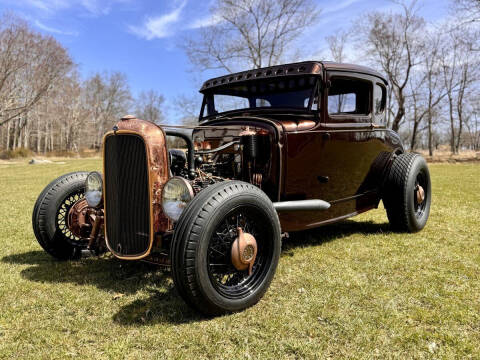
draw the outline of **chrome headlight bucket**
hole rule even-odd
[[[190,183],[185,179],[181,177],[176,176],[169,179],[165,184],[162,191],[162,207],[165,215],[175,222],[179,219],[183,211],[194,196],[194,192],[192,187]]]
[[[85,198],[87,202],[90,207],[98,207],[102,203],[103,199],[103,181],[102,176],[98,171],[93,171],[88,174],[85,184]]]

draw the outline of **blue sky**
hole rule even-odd
[[[143,90],[154,89],[166,96],[167,102],[182,94],[189,95],[196,93],[200,84],[210,76],[219,75],[214,73],[201,73],[193,69],[184,53],[178,46],[184,37],[194,34],[198,28],[216,22],[209,14],[209,1],[179,0],[166,1],[156,0],[0,0],[0,12],[11,11],[28,20],[33,27],[39,31],[53,36],[69,50],[75,62],[79,64],[80,73],[86,77],[98,71],[120,71],[126,73],[134,95]],[[324,38],[339,29],[350,27],[352,20],[373,9],[386,10],[399,8],[389,0],[316,0],[322,10],[318,23],[306,32],[299,41],[302,46],[305,58],[318,58],[325,48]],[[439,21],[448,15],[449,0],[420,0],[420,14],[431,22]]]

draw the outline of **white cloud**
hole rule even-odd
[[[53,13],[58,11],[67,9],[75,7],[80,7],[87,11],[89,14],[97,16],[102,15],[108,14],[115,3],[123,3],[131,1],[129,0],[22,0],[21,5],[25,7],[35,8],[42,11],[49,13]]]
[[[34,23],[35,26],[40,29],[47,32],[55,34],[68,35],[74,36],[78,36],[78,32],[75,32],[65,31],[55,28],[48,26],[44,24],[37,20],[35,20]]]
[[[361,0],[345,0],[330,6],[328,6],[322,9],[321,15],[323,15],[339,11],[344,9],[360,1]]]
[[[205,27],[214,26],[223,21],[222,17],[216,14],[212,14],[205,17],[200,18],[192,22],[188,27],[190,29],[195,29]]]
[[[179,22],[181,13],[186,4],[186,0],[183,0],[177,7],[170,12],[156,17],[151,17],[147,18],[143,25],[139,26],[129,26],[129,31],[145,39],[150,40],[157,38],[165,38],[171,36],[174,32],[176,28],[175,24]]]
[[[47,12],[51,12],[68,7],[68,2],[67,2],[63,0],[25,0],[24,2],[24,6],[36,8]]]

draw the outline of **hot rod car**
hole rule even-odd
[[[397,231],[414,232],[423,229],[429,215],[431,199],[431,184],[426,162],[420,155],[406,152],[398,135],[386,127],[387,80],[378,73],[366,67],[329,62],[309,61],[246,71],[205,81],[200,91],[203,97],[198,126],[185,129],[151,123],[126,115],[103,138],[103,172],[77,172],[64,175],[50,183],[39,196],[33,211],[33,227],[36,238],[45,251],[59,259],[75,259],[87,250],[99,254],[109,250],[116,258],[127,260],[143,260],[170,266],[176,288],[186,302],[202,312],[213,315],[242,310],[258,302],[272,281],[279,260],[282,234],[300,231],[339,221],[377,207],[382,199],[391,227]],[[182,138],[188,150],[167,149],[167,136]]]

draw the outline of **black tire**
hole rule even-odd
[[[61,260],[76,259],[80,258],[82,249],[87,247],[82,243],[70,232],[66,226],[66,215],[71,206],[77,201],[83,198],[85,187],[85,182],[88,172],[73,172],[62,176],[51,182],[40,194],[35,204],[32,215],[32,224],[35,236],[38,242],[44,250],[52,256]]]
[[[429,216],[431,201],[431,184],[429,172],[427,164],[424,158],[418,154],[410,153],[405,153],[397,156],[394,160],[388,175],[384,189],[383,200],[389,221],[393,230],[401,232],[417,232],[424,228]],[[416,193],[418,184],[423,188],[425,195],[423,202],[419,203],[416,197]]]
[[[204,190],[192,200],[183,213],[176,225],[173,239],[171,257],[173,278],[178,292],[189,305],[207,315],[218,315],[242,310],[256,304],[263,296],[273,279],[281,251],[281,236],[279,219],[271,201],[263,191],[253,185],[238,181],[226,181],[211,186]],[[236,231],[228,231],[228,219],[235,218],[243,222],[245,228],[255,236],[258,244],[258,253],[251,275],[235,269],[230,261],[231,242],[236,235]],[[226,266],[218,268],[211,260],[213,256],[225,261]],[[225,225],[227,231],[222,233],[221,244],[219,243],[220,236],[218,230]],[[222,246],[221,252],[211,250],[219,244]],[[219,280],[224,270],[228,280]]]

